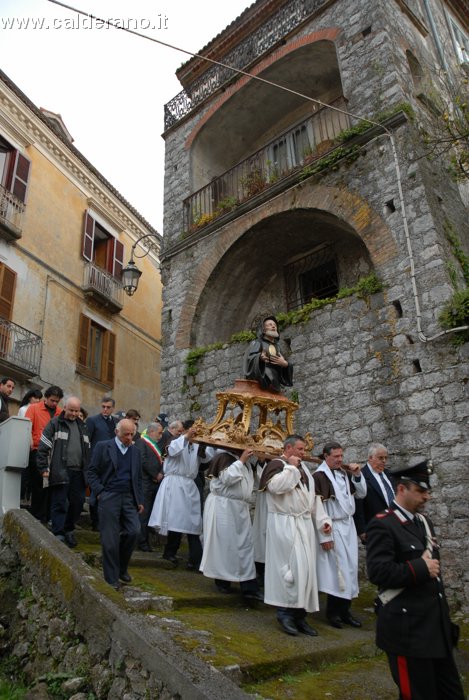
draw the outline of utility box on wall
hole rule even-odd
[[[10,417],[0,425],[0,506],[2,516],[9,510],[20,507],[21,477],[22,471],[28,466],[31,437],[31,423],[28,418]]]

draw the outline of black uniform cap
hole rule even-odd
[[[430,483],[430,476],[433,472],[430,460],[424,460],[414,464],[392,471],[391,474],[395,480],[402,481],[408,481],[416,484],[421,488],[428,490],[431,488]]]

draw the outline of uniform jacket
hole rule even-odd
[[[118,448],[114,438],[112,440],[102,441],[97,444],[93,451],[87,472],[87,477],[92,493],[92,501],[104,490],[107,483],[117,470]],[[140,452],[133,444],[128,448],[131,452],[131,490],[136,506],[143,504],[142,477]]]
[[[356,510],[354,518],[358,536],[365,532],[367,524],[371,520],[373,516],[387,508],[388,504],[385,500],[381,489],[370,467],[367,463],[363,468],[361,472],[364,477],[367,484],[367,494],[365,498],[356,502]],[[384,472],[393,486],[394,484],[390,471],[385,469]]]
[[[367,567],[369,580],[378,586],[380,592],[389,589],[404,589],[394,599],[379,608],[377,626],[377,646],[388,653],[419,658],[441,658],[448,655],[452,647],[449,612],[441,578],[431,578],[422,555],[426,547],[424,527],[415,519],[411,521],[398,508],[390,508],[371,519],[367,531]],[[433,550],[433,558],[439,558],[439,552],[436,545]],[[432,523],[427,518],[433,538],[435,534]]]
[[[52,486],[69,482],[69,474],[67,466],[67,449],[70,430],[68,423],[64,417],[64,411],[60,415],[53,418],[44,429],[39,444],[37,452],[37,467],[41,473],[48,470],[50,471],[49,478],[49,484]],[[89,456],[89,440],[84,422],[77,417],[76,422],[81,437],[82,455],[81,464],[76,466],[80,466],[83,471],[86,468]]]

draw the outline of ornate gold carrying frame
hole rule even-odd
[[[294,433],[293,417],[300,406],[283,395],[263,390],[257,381],[237,379],[233,388],[216,394],[218,404],[216,416],[212,424],[207,424],[200,418],[195,421],[196,435],[195,440],[200,443],[225,449],[240,450],[251,448],[258,452],[273,456],[281,454],[283,450],[283,443],[287,436]],[[312,436],[308,433],[305,437],[307,453],[311,453],[313,446]]]

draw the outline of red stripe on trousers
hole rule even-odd
[[[402,697],[402,700],[412,700],[411,692],[409,675],[407,662],[407,658],[402,656],[398,656],[397,659],[399,681],[399,685]]]

